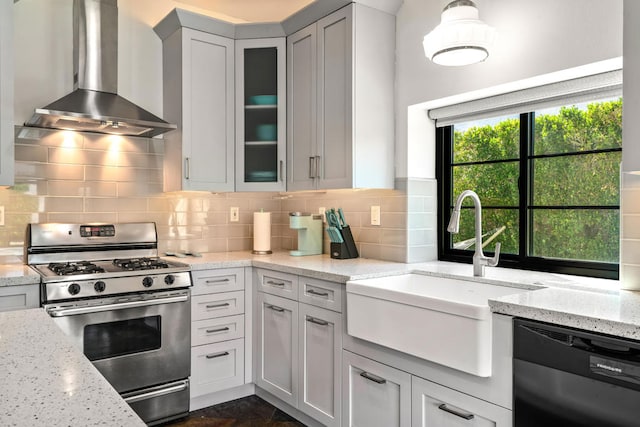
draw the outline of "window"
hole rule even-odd
[[[471,200],[465,200],[460,222],[460,234],[451,235],[446,230],[456,196],[466,189],[475,190],[482,202],[484,251],[492,253],[496,242],[501,242],[501,266],[611,278],[618,278],[619,242],[619,180],[622,140],[622,98],[616,97],[542,107],[522,114],[477,118],[437,127],[439,198],[439,258],[445,260],[470,262],[474,251],[474,210]]]

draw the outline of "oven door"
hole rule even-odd
[[[137,294],[129,296],[78,301],[78,302],[43,306],[62,330],[67,334],[118,392],[123,393],[187,378],[190,374],[190,290]]]

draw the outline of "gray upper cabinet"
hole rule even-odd
[[[13,24],[13,2],[6,0],[0,1],[0,185],[13,185],[14,181],[14,132],[13,113],[14,109],[13,102]]]
[[[393,188],[394,174],[394,97],[393,92],[394,76],[395,26],[394,16],[369,7],[354,3],[287,37],[288,125],[288,191],[319,189],[350,188]]]
[[[286,149],[286,76],[286,45],[284,37],[275,38],[236,40],[236,169],[236,191],[284,191],[286,187],[285,169]]]
[[[234,191],[234,128],[235,124],[234,91],[234,39],[182,27],[163,40],[164,115],[166,120],[178,124],[178,130],[165,134],[164,179],[164,191],[194,190],[211,191]]]

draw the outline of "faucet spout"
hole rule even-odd
[[[475,252],[473,258],[473,264],[474,276],[483,277],[485,265],[490,266],[497,266],[499,259],[500,247],[500,243],[496,243],[495,253],[493,257],[488,257],[484,255],[482,248],[482,211],[480,198],[473,190],[465,190],[457,197],[449,224],[446,230],[454,234],[459,232],[460,213],[462,204],[465,198],[470,197],[474,203],[475,213]]]

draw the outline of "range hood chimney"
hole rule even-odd
[[[117,94],[117,71],[118,19],[117,0],[74,0],[73,9],[73,43],[74,91],[41,109],[36,109],[34,114],[24,125],[28,126],[134,136],[151,137],[176,129],[176,125],[167,122],[130,102]]]

